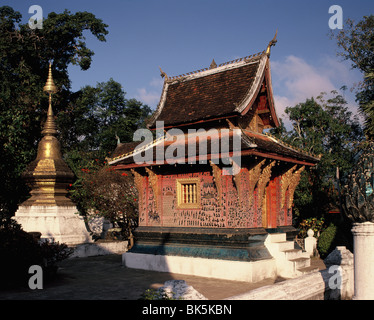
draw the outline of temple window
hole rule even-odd
[[[193,178],[189,179],[177,179],[177,191],[178,209],[184,209],[186,208],[191,209],[197,208],[196,209],[200,207],[200,179]]]

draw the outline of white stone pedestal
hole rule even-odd
[[[77,214],[78,210],[75,206],[23,206],[21,205],[15,214],[14,219],[21,225],[23,230],[27,232],[41,232],[41,239],[48,239],[69,245],[92,242],[92,238],[87,230],[86,226],[82,217]]]
[[[316,251],[317,245],[317,240],[314,236],[314,231],[311,229],[310,228],[307,232],[308,237],[306,239],[305,237],[304,243],[305,251],[309,253],[310,257],[314,256]]]
[[[363,223],[354,223],[352,230],[354,238],[354,295],[353,299],[358,300],[374,300],[374,223],[370,222],[365,222]]]

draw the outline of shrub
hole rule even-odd
[[[34,238],[32,234],[25,232],[16,221],[7,216],[0,215],[0,288],[8,288],[20,286],[26,286],[31,275],[28,272],[31,265],[40,265],[43,269],[43,274],[48,278],[56,273],[57,267],[56,263],[66,258],[72,253],[72,249],[68,248],[65,244],[60,244],[48,241],[40,243]]]
[[[143,293],[142,293],[140,298],[138,299],[141,300],[175,300],[175,299],[169,296],[164,290],[158,289],[148,289]],[[171,295],[173,295],[173,292],[171,292]]]
[[[322,232],[325,227],[325,222],[324,218],[316,219],[318,218],[307,218],[309,219],[305,219],[300,223],[299,228],[299,237],[303,239],[303,238],[307,237],[307,232],[310,228],[311,229],[313,230],[315,235],[319,234],[318,233],[318,232]]]
[[[108,220],[115,226],[121,227],[121,237],[127,239],[131,238],[132,230],[137,226],[138,216],[138,193],[134,183],[134,179],[130,172],[120,172],[108,166],[98,168],[82,168],[77,180],[72,186],[70,191],[73,201],[79,204],[80,211],[87,216],[101,216]]]
[[[323,231],[318,239],[317,248],[322,259],[323,258],[324,259],[335,247],[335,239],[337,232],[337,227],[333,224],[332,223]]]
[[[42,268],[43,266],[43,274],[47,280],[54,277],[57,271],[58,266],[57,263],[67,258],[72,254],[74,250],[63,243],[61,245],[60,243],[48,240],[45,240],[39,244],[43,261]]]
[[[40,248],[34,240],[33,236],[22,230],[19,224],[9,218],[1,217],[0,226],[0,287],[9,287],[22,285],[27,283],[28,276],[28,270],[31,265],[41,265],[43,261]]]

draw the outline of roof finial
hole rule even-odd
[[[210,65],[210,68],[208,69],[212,69],[217,67],[217,65],[214,59],[213,59]]]
[[[161,75],[161,77],[166,79],[167,80],[168,80],[168,76],[167,75],[161,68],[162,67],[159,67]]]
[[[266,53],[269,57],[270,55],[270,48],[276,44],[277,42],[277,40],[276,39],[278,30],[277,29],[274,37],[271,41],[270,41],[266,50]]]
[[[118,146],[121,142],[120,141],[119,135],[118,137],[117,132],[115,132],[115,136],[117,140],[117,144]]]

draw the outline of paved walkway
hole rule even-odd
[[[274,280],[270,279],[252,284],[246,282],[221,280],[216,279],[168,273],[130,269],[122,266],[121,261],[121,255],[109,255],[83,258],[75,258],[63,261],[59,270],[57,278],[48,283],[44,283],[44,288],[40,290],[21,289],[4,291],[0,291],[0,300],[101,300],[135,300],[139,299],[146,289],[153,288],[155,289],[163,285],[165,281],[174,279],[179,280],[185,280],[187,284],[192,286],[199,292],[210,300],[219,300],[255,289],[262,286],[273,284]],[[312,264],[317,266],[321,269],[325,268],[323,262],[319,259],[312,259]],[[277,279],[276,281],[282,281],[284,279]]]

